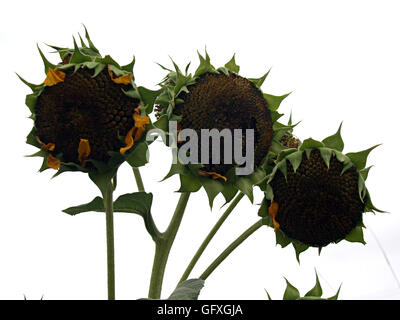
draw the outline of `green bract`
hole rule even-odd
[[[339,129],[335,134],[326,138],[321,142],[311,139],[306,139],[298,149],[285,149],[277,156],[276,163],[265,186],[265,197],[258,214],[264,218],[265,223],[275,229],[277,243],[284,247],[292,243],[295,249],[297,260],[301,252],[312,246],[321,248],[331,243],[336,243],[344,239],[348,241],[364,243],[363,232],[362,213],[367,212],[381,211],[374,207],[365,184],[370,167],[366,168],[367,156],[376,146],[360,152],[343,154],[342,151],[344,146]]]
[[[144,165],[147,161],[147,147],[144,131],[151,126],[147,113],[152,108],[154,100],[158,92],[135,86],[133,73],[134,59],[127,65],[121,66],[109,56],[102,57],[90,38],[85,27],[86,44],[80,35],[80,46],[73,40],[74,48],[66,48],[51,46],[59,55],[62,62],[55,64],[49,62],[38,46],[44,65],[46,77],[44,83],[38,85],[32,84],[19,77],[34,92],[26,96],[26,104],[31,112],[34,126],[27,138],[27,143],[41,149],[31,156],[44,157],[40,171],[50,168],[58,169],[56,175],[69,171],[78,171],[87,172],[91,178],[98,186],[115,175],[117,169],[125,160],[135,167]]]
[[[277,120],[282,116],[277,110],[282,101],[288,94],[281,96],[276,96],[261,92],[260,88],[269,73],[269,71],[260,78],[244,78],[238,75],[240,68],[235,61],[235,56],[222,67],[217,69],[211,64],[209,56],[206,51],[205,57],[199,54],[200,63],[193,75],[188,73],[189,63],[183,73],[173,61],[174,70],[162,67],[169,72],[161,83],[162,89],[156,100],[156,105],[158,121],[153,124],[170,136],[168,121],[178,121],[178,130],[189,128],[194,130],[199,134],[202,129],[216,129],[220,131],[227,128],[231,133],[235,129],[254,129],[256,138],[255,145],[255,169],[252,174],[245,176],[236,176],[234,164],[192,164],[184,165],[180,162],[173,164],[170,171],[165,178],[179,173],[181,183],[180,192],[197,192],[202,186],[207,193],[211,207],[215,197],[221,192],[227,202],[231,201],[239,189],[253,202],[253,187],[266,180],[266,175],[270,170],[268,153],[270,149],[274,152],[279,152],[284,147],[278,142],[281,136],[280,131],[286,131],[292,127],[281,125]]]
[[[323,291],[321,286],[319,280],[317,272],[315,272],[316,276],[316,283],[314,287],[310,290],[303,296],[300,295],[299,290],[295,287],[285,278],[286,282],[286,289],[284,293],[283,300],[338,300],[339,293],[341,288],[341,285],[334,296],[327,298],[322,298]],[[269,300],[272,300],[268,292],[266,291]]]

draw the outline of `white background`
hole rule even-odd
[[[325,296],[333,295],[342,282],[341,299],[399,299],[400,289],[373,235],[377,236],[395,271],[400,278],[398,180],[400,52],[399,35],[400,26],[398,1],[121,1],[10,1],[3,4],[0,22],[1,68],[0,78],[1,102],[1,128],[0,299],[40,299],[44,294],[44,299],[106,299],[105,217],[99,213],[87,213],[72,217],[61,212],[63,208],[91,201],[99,192],[84,174],[68,173],[51,180],[53,172],[37,173],[42,159],[23,157],[36,151],[24,141],[32,126],[24,100],[30,89],[20,82],[14,72],[18,72],[30,82],[39,83],[44,80],[43,66],[35,43],[48,53],[45,43],[61,46],[72,46],[72,35],[85,31],[80,23],[85,23],[95,44],[103,54],[110,54],[122,64],[130,63],[132,55],[136,56],[135,75],[137,84],[154,89],[165,74],[154,62],[170,65],[169,55],[183,68],[189,60],[197,65],[197,51],[207,49],[215,67],[225,64],[235,52],[243,76],[259,77],[272,67],[270,75],[262,88],[266,92],[278,95],[293,91],[280,107],[287,115],[292,109],[294,121],[303,120],[295,132],[298,137],[322,139],[335,132],[342,120],[345,152],[362,150],[379,143],[384,144],[370,154],[368,165],[373,164],[367,184],[375,205],[390,213],[365,215],[367,245],[344,242],[323,249],[320,257],[314,248],[301,255],[301,265],[296,262],[294,248],[275,246],[273,229],[262,228],[233,253],[207,280],[200,299],[267,299],[264,288],[276,299],[281,299],[285,288],[284,276],[304,293],[314,285],[314,267],[319,271]],[[131,214],[115,214],[116,250],[116,286],[118,299],[137,299],[147,295],[154,248],[151,238],[146,234],[141,218]],[[166,271],[163,298],[169,295],[197,247],[221,214],[222,196],[218,197],[211,212],[203,189],[192,196],[171,254]],[[173,192],[179,188],[177,177],[158,184],[168,171],[171,158],[160,142],[151,146],[151,161],[142,171],[147,191],[154,194],[153,212],[160,229],[166,228],[179,195]],[[257,192],[254,206],[246,199],[242,201],[208,248],[192,275],[197,277],[226,245],[257,220],[257,210],[263,194]],[[128,165],[123,165],[119,173],[119,184],[115,196],[136,190],[132,173]],[[58,55],[46,54],[52,62],[58,62]]]

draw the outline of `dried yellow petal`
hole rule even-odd
[[[53,143],[48,143],[46,144],[42,142],[39,138],[39,137],[36,136],[36,139],[41,146],[42,149],[49,151],[54,151],[55,147],[55,144]]]
[[[82,166],[84,167],[87,159],[88,159],[89,156],[91,151],[89,141],[86,139],[80,139],[80,141],[78,149],[78,159]]]
[[[52,154],[48,154],[46,162],[47,166],[50,168],[57,170],[60,168],[60,160],[55,157]]]
[[[274,231],[276,232],[277,228],[278,230],[280,226],[276,219],[275,219],[278,212],[279,206],[277,202],[273,201],[272,201],[270,206],[268,210],[269,210],[269,214],[273,222],[274,226]]]
[[[133,136],[135,130],[134,129],[136,128],[131,128],[133,129],[130,129],[125,138],[125,142],[126,146],[122,148],[120,148],[120,151],[121,155],[124,155],[126,151],[133,147],[133,143],[134,145],[134,140],[132,136]]]
[[[58,70],[57,68],[53,69],[49,68],[47,73],[46,78],[44,81],[44,84],[48,86],[52,86],[55,85],[60,82],[63,82],[66,76],[67,75],[63,72]]]
[[[133,113],[133,118],[135,122],[135,127],[145,127],[145,125],[150,123],[149,117],[147,116],[141,116],[139,112],[140,112],[138,108],[136,108],[135,111],[134,115]]]
[[[227,180],[228,179],[224,176],[215,172],[208,172],[200,170],[198,171],[199,175],[204,176],[210,176],[214,179],[216,179],[220,178],[224,180],[226,182]]]
[[[132,75],[132,73],[128,73],[121,76],[117,77],[112,70],[108,66],[108,72],[111,79],[114,83],[127,85],[131,83]]]

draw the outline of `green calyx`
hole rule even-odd
[[[337,171],[338,162],[342,168],[335,179],[339,179],[350,169],[358,178],[358,196],[363,208],[363,212],[383,212],[375,207],[372,203],[370,195],[366,187],[365,182],[368,176],[370,167],[366,167],[367,158],[370,152],[377,146],[358,152],[343,154],[344,143],[340,134],[341,125],[337,132],[321,141],[310,139],[306,139],[298,149],[287,149],[280,152],[276,158],[274,167],[268,178],[267,182],[264,186],[265,198],[260,207],[259,215],[264,218],[265,224],[273,228],[276,227],[269,213],[270,204],[274,201],[274,190],[273,186],[278,173],[288,184],[288,176],[291,175],[291,182],[294,179],[307,179],[305,180],[298,180],[299,185],[306,183],[308,178],[301,178],[296,173],[303,161],[309,160],[311,155],[317,152],[319,158],[323,161],[325,168],[328,172],[334,163]],[[296,253],[297,260],[299,260],[300,253],[308,249],[310,245],[288,236],[281,228],[275,228],[276,236],[276,242],[284,247],[292,243]],[[344,238],[346,240],[352,242],[359,242],[365,244],[363,233],[364,226],[361,219],[356,225]],[[297,193],[286,195],[289,197],[297,197]],[[319,246],[320,250],[326,244]],[[338,242],[342,240],[341,239],[333,242]],[[279,218],[279,208],[277,217]],[[357,183],[357,177],[354,183]],[[282,202],[282,199],[277,203]],[[314,244],[311,246],[318,246]]]
[[[43,61],[45,74],[49,79],[49,73],[55,71],[67,78],[74,75],[80,70],[88,70],[92,73],[91,77],[96,80],[100,74],[109,76],[110,82],[112,81],[121,86],[122,96],[132,100],[132,106],[138,105],[140,116],[147,116],[146,110],[151,109],[158,92],[147,89],[143,87],[139,87],[134,83],[133,68],[135,62],[135,58],[127,65],[120,65],[113,59],[109,56],[102,57],[96,47],[93,43],[85,26],[85,32],[86,44],[83,38],[79,34],[80,47],[74,38],[73,40],[74,48],[65,48],[54,46],[49,46],[57,51],[61,59],[61,63],[55,64],[51,63],[45,56],[38,46],[39,53]],[[27,137],[27,143],[40,149],[41,150],[31,156],[43,156],[43,163],[39,171],[48,170],[48,157],[56,157],[59,161],[59,168],[56,173],[55,176],[67,171],[79,171],[89,173],[89,176],[97,180],[96,176],[114,176],[119,165],[126,161],[132,165],[137,167],[147,163],[147,143],[145,138],[145,134],[123,155],[117,150],[110,150],[106,161],[101,161],[88,158],[84,165],[75,161],[65,161],[63,153],[57,152],[44,148],[37,138],[37,129],[35,125]],[[41,96],[46,90],[50,90],[49,86],[44,83],[36,85],[28,82],[18,75],[22,82],[29,86],[33,93],[27,95],[25,102],[31,113],[30,118],[36,122],[37,117],[37,107],[38,101]],[[64,82],[64,77],[52,85],[51,91]],[[125,136],[119,136],[121,143],[124,144]],[[153,127],[152,123],[148,123],[146,129]]]
[[[286,287],[282,300],[338,300],[339,293],[341,288],[341,285],[334,296],[327,298],[322,298],[323,292],[318,276],[317,272],[315,271],[316,278],[316,282],[313,288],[308,291],[304,296],[301,296],[299,290],[295,287],[285,278],[286,283]],[[269,300],[272,300],[268,292],[266,291]]]
[[[182,72],[178,65],[172,60],[173,70],[160,65],[168,73],[160,84],[161,88],[160,93],[155,102],[157,109],[157,114],[158,120],[154,125],[169,135],[168,128],[168,122],[174,120],[178,122],[178,126],[182,118],[180,114],[174,111],[185,103],[184,97],[188,94],[191,86],[197,83],[201,79],[208,74],[223,75],[239,75],[240,67],[236,62],[235,55],[222,67],[216,68],[212,65],[210,57],[206,51],[204,56],[198,53],[199,59],[199,65],[193,74],[189,72],[190,62]],[[193,192],[197,191],[203,187],[208,196],[211,207],[214,199],[221,192],[227,202],[231,201],[237,192],[240,191],[247,195],[251,202],[253,202],[253,187],[266,181],[267,172],[270,171],[271,157],[266,151],[264,157],[253,173],[247,176],[236,176],[233,168],[227,171],[224,175],[227,179],[226,181],[220,178],[215,178],[200,176],[198,172],[204,166],[196,164],[183,165],[182,163],[173,164],[166,178],[176,174],[180,175],[181,186],[178,191],[181,192]],[[259,78],[248,78],[249,81],[259,90],[267,105],[272,119],[273,135],[275,136],[278,131],[290,130],[293,126],[288,126],[281,124],[276,121],[283,115],[278,113],[277,109],[281,103],[288,95],[279,96],[263,93],[260,88],[264,82],[269,73],[269,71]]]

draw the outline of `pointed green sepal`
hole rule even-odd
[[[235,61],[235,54],[234,54],[230,61],[225,64],[225,68],[226,68],[230,71],[234,73],[239,74],[240,66],[237,65]]]
[[[299,149],[300,150],[313,149],[325,147],[324,143],[321,142],[313,139],[311,138],[307,138],[309,139],[304,140],[302,144]]]
[[[296,254],[296,258],[299,264],[300,264],[300,254],[305,251],[309,248],[309,246],[303,243],[294,240],[293,239],[292,244],[295,250]]]
[[[332,155],[333,154],[332,149],[327,148],[323,147],[319,148],[320,153],[322,158],[324,162],[328,169],[330,166],[330,162]]]
[[[365,168],[368,156],[371,151],[380,145],[381,144],[379,144],[370,148],[359,152],[353,153],[347,153],[346,156],[349,157],[352,162],[357,168],[359,170],[361,170]]]
[[[46,57],[44,55],[39,46],[38,44],[37,46],[38,50],[43,61],[45,68],[45,74],[49,73],[48,72],[48,69],[51,68],[51,69],[55,69],[56,65],[55,65],[48,61]]]
[[[284,293],[283,300],[297,300],[300,298],[300,294],[297,288],[296,288],[285,278],[286,283],[287,285],[286,289]]]
[[[284,248],[290,244],[291,242],[292,244],[292,240],[287,236],[285,234],[282,230],[278,229],[276,232],[276,244],[278,244],[283,248]],[[272,221],[271,222],[271,227],[274,228]]]
[[[370,167],[367,167],[359,171],[360,174],[364,180],[365,181],[366,181],[368,177],[369,171],[373,166],[368,166]]]
[[[315,269],[316,281],[316,283],[314,287],[309,291],[305,294],[305,297],[321,297],[323,293],[318,276],[318,275]]]
[[[70,64],[78,64],[89,61],[92,61],[92,58],[82,53],[78,46],[74,37],[73,36],[74,49],[70,62]]]
[[[342,123],[341,123],[337,132],[333,135],[329,136],[323,140],[322,141],[325,145],[326,147],[340,151],[340,152],[343,151],[344,145],[343,139],[342,139],[341,135],[341,131]]]
[[[263,95],[267,103],[270,110],[275,111],[278,109],[281,103],[285,98],[291,94],[291,91],[290,93],[280,96],[276,96],[265,93]]]
[[[215,70],[215,68],[211,65],[210,60],[210,58],[206,50],[205,51],[205,59],[198,51],[198,54],[200,62],[199,66],[195,72],[194,77],[197,77],[208,72],[214,72]]]
[[[240,177],[235,181],[234,185],[243,193],[248,197],[251,203],[253,203],[254,199],[253,194],[253,185],[250,179],[246,177]]]
[[[270,101],[271,101],[273,101],[275,104],[278,103],[278,106],[273,110],[277,110],[281,101],[286,97],[288,94],[286,96],[278,97],[266,94],[264,94],[264,96],[266,99],[269,105],[271,110],[274,108],[271,108]],[[258,88],[260,88],[269,74],[271,69],[269,69],[264,75],[259,78],[248,78],[248,80],[249,80],[255,84]],[[280,101],[276,100],[276,98],[283,98]],[[266,95],[270,97],[267,99],[266,96]],[[267,100],[269,99],[271,100],[269,101]]]
[[[89,46],[89,48],[93,50],[93,51],[99,55],[100,55],[99,51],[94,45],[90,38],[89,34],[85,25],[83,25],[85,30],[85,36],[88,42]]]
[[[336,294],[333,296],[329,298],[326,299],[328,300],[338,300],[338,298],[341,288],[342,285],[340,285]]]
[[[137,144],[136,147],[134,145],[134,149],[126,156],[126,160],[132,167],[137,168],[143,166],[147,163],[148,163],[149,157],[148,145],[146,141]]]
[[[302,156],[303,152],[297,152],[297,150],[295,149],[288,149],[291,150],[295,150],[295,151],[288,155],[286,158],[291,164],[293,168],[293,169],[294,174],[300,165],[302,161]]]
[[[344,239],[350,242],[357,242],[361,243],[365,245],[367,243],[364,241],[363,228],[360,226],[356,226]]]
[[[134,55],[132,60],[129,64],[122,66],[121,65],[121,69],[129,73],[132,73],[133,75],[133,69],[135,62],[135,57]]]
[[[143,107],[148,115],[150,113],[153,111],[154,103],[154,102],[159,94],[160,94],[161,90],[151,90],[141,86],[140,85],[137,89],[140,96],[140,100],[142,101]]]
[[[20,75],[16,73],[16,74],[21,81],[26,85],[35,93],[41,90],[44,86],[43,84],[38,85],[30,83],[23,79]]]
[[[213,202],[215,198],[219,193],[223,191],[224,187],[224,182],[220,182],[216,180],[208,178],[202,178],[200,180],[207,194],[209,201],[210,208],[212,209],[213,205]]]
[[[180,180],[181,184],[180,188],[177,192],[197,192],[202,186],[199,177],[195,176],[190,172],[191,173],[184,174],[180,174]]]

